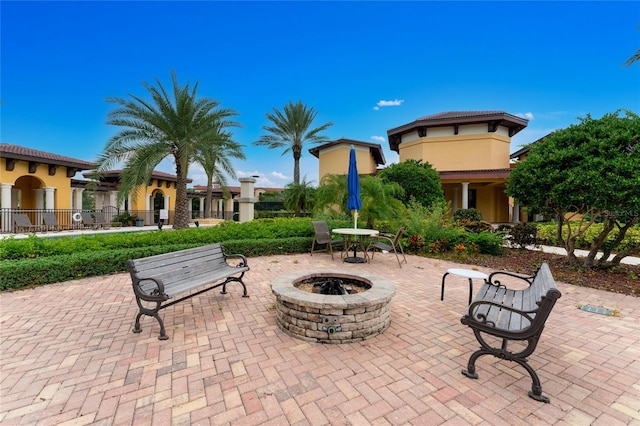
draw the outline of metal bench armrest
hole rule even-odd
[[[535,279],[535,274],[531,276],[526,276],[505,271],[493,271],[489,276],[486,282],[492,285],[506,287],[500,280],[494,280],[495,276],[503,275],[523,280],[527,282],[530,287]]]

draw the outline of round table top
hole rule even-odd
[[[333,233],[348,235],[356,235],[369,236],[378,235],[379,231],[371,229],[351,228],[337,228],[332,230]]]
[[[474,279],[484,279],[488,278],[488,275],[484,273],[477,271],[465,269],[458,269],[454,268],[452,269],[448,269],[447,272],[451,274],[467,278]]]

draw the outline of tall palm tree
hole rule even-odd
[[[221,124],[215,136],[211,139],[202,140],[198,145],[194,160],[202,166],[207,176],[206,204],[205,213],[205,218],[210,218],[211,214],[213,185],[214,180],[218,182],[220,186],[226,193],[227,181],[226,175],[233,179],[237,177],[231,163],[231,158],[246,159],[242,149],[243,145],[233,141],[231,133],[223,130],[225,126],[235,125],[230,122],[226,124]]]
[[[285,147],[283,155],[291,151],[294,159],[294,183],[300,184],[300,177],[299,162],[302,155],[302,151],[305,144],[326,142],[328,138],[318,134],[334,124],[329,122],[310,130],[312,124],[318,113],[313,107],[308,108],[301,100],[295,103],[289,100],[289,103],[283,107],[283,113],[274,107],[273,113],[267,113],[266,118],[274,124],[261,127],[271,134],[263,135],[256,141],[252,144],[267,146],[271,149],[275,149]]]
[[[211,98],[197,98],[197,81],[192,90],[188,82],[183,88],[179,86],[175,72],[171,70],[173,93],[168,93],[156,77],[157,88],[143,81],[144,86],[151,96],[151,101],[130,94],[130,99],[114,97],[107,98],[107,102],[113,103],[118,106],[107,114],[107,123],[124,128],[120,132],[110,138],[103,151],[98,157],[96,171],[99,175],[111,169],[114,165],[124,162],[118,196],[120,202],[129,194],[136,196],[147,184],[155,167],[165,158],[173,158],[177,178],[175,215],[173,228],[189,228],[187,196],[187,176],[189,164],[193,161],[199,141],[212,139],[218,130],[220,122],[236,113],[231,110],[218,108],[219,102]]]

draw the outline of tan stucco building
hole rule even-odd
[[[319,159],[319,171],[318,182],[321,182],[322,178],[328,174],[347,175],[348,171],[351,146],[353,146],[356,153],[356,158],[359,175],[375,175],[379,167],[385,165],[385,160],[381,145],[349,139],[342,138],[309,149],[310,153]]]
[[[513,206],[505,192],[507,179],[511,170],[510,157],[510,145],[512,137],[527,126],[529,120],[501,111],[454,111],[426,116],[387,131],[390,149],[398,152],[400,161],[414,159],[429,163],[439,172],[446,200],[450,202],[454,212],[458,209],[473,208],[480,210],[487,221],[494,223],[513,221]]]

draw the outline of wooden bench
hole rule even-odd
[[[226,294],[226,285],[232,281],[239,282],[243,288],[243,297],[248,297],[246,286],[242,279],[244,274],[249,268],[246,257],[240,254],[226,255],[219,243],[215,244],[127,261],[127,265],[131,276],[133,288],[139,310],[135,320],[133,332],[137,333],[141,332],[140,319],[142,315],[152,316],[160,323],[160,340],[168,339],[163,322],[158,313],[162,309],[222,285],[222,294]],[[236,258],[240,260],[236,266],[232,266],[226,261],[231,258]],[[215,282],[217,284],[200,289],[198,288]],[[168,301],[180,295],[185,295],[177,299]]]
[[[491,355],[518,363],[528,371],[532,380],[532,390],[528,393],[531,398],[547,403],[549,399],[542,395],[542,389],[539,378],[526,359],[534,352],[550,312],[561,294],[557,288],[547,263],[543,263],[533,276],[525,277],[507,272],[499,271],[491,273],[485,283],[478,292],[469,306],[466,314],[462,317],[461,322],[471,327],[481,347],[471,355],[466,369],[461,373],[476,380],[475,363],[478,358],[484,355]],[[524,290],[511,290],[494,278],[503,275],[526,281],[528,285]],[[510,341],[526,341],[526,347],[512,352],[507,348]],[[485,338],[482,333],[502,339],[500,345],[492,346]]]

